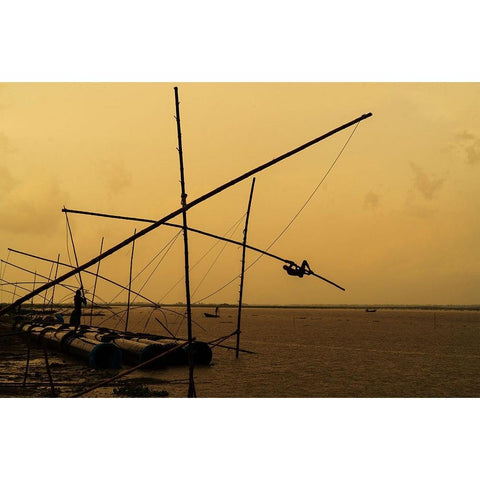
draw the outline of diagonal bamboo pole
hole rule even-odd
[[[111,378],[101,382],[83,391],[72,396],[71,398],[79,397],[96,389],[103,386],[107,385],[112,382],[129,374],[156,361],[165,356],[175,351],[188,345],[188,341],[175,346],[168,350],[148,360],[117,375]]]
[[[142,222],[154,224],[156,221],[147,219],[134,217],[128,217],[110,214],[99,213],[68,209],[64,208],[65,212],[108,218]],[[217,235],[197,229],[188,226],[186,230],[196,233],[229,243],[239,246],[243,248],[244,244],[241,242],[228,238]],[[255,251],[261,254],[280,261],[287,264],[291,264],[296,263],[256,247],[246,244],[245,244],[245,248]],[[344,288],[332,281],[311,271],[310,274],[344,291]],[[164,225],[183,229],[183,226],[166,222]]]
[[[96,289],[97,283],[99,276],[100,260],[97,264],[97,268],[95,276],[94,287],[93,285],[92,301],[90,315],[90,326],[92,325],[93,307],[93,303],[95,299]],[[100,254],[102,253],[103,247],[104,237],[102,236],[100,248]]]
[[[91,266],[96,264],[100,260],[109,256],[128,245],[135,240],[143,236],[159,227],[173,218],[205,201],[248,178],[274,165],[287,158],[292,156],[329,137],[347,128],[372,116],[372,113],[367,113],[316,138],[245,173],[186,204],[180,208],[163,217],[154,223],[136,233],[136,234],[125,239],[96,257],[76,268],[62,275],[53,281],[40,287],[0,310],[0,316],[12,311],[15,307],[54,285],[58,284]]]
[[[132,276],[133,262],[135,245],[135,241],[133,241],[132,244],[131,257],[130,259],[129,276],[128,294],[127,303],[126,319],[125,326],[125,334],[128,330],[128,325],[130,309],[131,290]],[[134,233],[135,234],[136,233],[136,229],[135,228]]]
[[[240,341],[240,333],[241,319],[242,307],[243,293],[244,281],[245,267],[246,247],[248,227],[249,220],[250,214],[251,206],[255,184],[255,176],[252,181],[251,189],[249,199],[245,223],[244,234],[243,239],[242,258],[241,275],[239,295],[239,301],[237,322],[236,337],[236,359],[239,355]]]

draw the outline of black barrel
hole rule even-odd
[[[121,368],[122,358],[122,351],[113,344],[100,342],[95,340],[82,337],[70,336],[65,343],[65,349],[67,353],[87,360],[90,367],[95,369],[104,368],[118,369]]]
[[[110,342],[122,351],[124,360],[129,363],[136,365],[143,363],[159,355],[164,351],[161,345],[145,344],[122,338],[113,338]],[[149,365],[150,368],[152,365]]]

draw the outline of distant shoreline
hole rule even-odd
[[[443,310],[472,311],[480,311],[480,305],[423,305],[367,304],[324,304],[320,305],[310,304],[269,305],[244,304],[242,308],[249,309],[307,309],[353,309],[364,310],[368,309],[385,310]],[[239,306],[235,304],[194,304],[191,308],[198,309],[213,309],[218,306],[220,309],[225,308],[233,309]],[[107,309],[117,307],[125,307],[127,303],[116,303],[107,305],[98,305],[93,309]],[[173,304],[162,304],[162,307],[171,308],[185,308],[186,304],[181,303]],[[71,308],[73,304],[56,304],[53,308]],[[144,303],[136,303],[131,305],[133,307],[151,307],[151,305]],[[43,309],[43,304],[35,304],[32,309]],[[0,307],[8,305],[1,303]]]
[[[258,305],[250,304],[248,305],[243,305],[243,308],[267,308],[271,309],[275,308],[286,309],[358,309],[363,310],[367,309],[385,310],[389,309],[398,310],[467,310],[476,311],[480,310],[480,305],[409,305],[371,304],[359,305],[355,304],[351,305],[336,304],[314,305],[302,304],[280,305]],[[192,308],[213,308],[218,305],[192,305]],[[218,308],[237,308],[237,305],[229,304],[220,304]],[[176,307],[185,306],[185,305],[167,305],[170,307]]]

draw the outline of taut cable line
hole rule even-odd
[[[350,141],[359,124],[357,123],[345,143],[328,169],[320,181],[301,207],[284,228],[267,247],[265,250],[256,249],[260,254],[255,260],[246,267],[245,271],[249,270],[252,267],[265,255],[272,256],[268,251],[281,237],[294,222],[313,197],[325,180],[335,165]],[[225,284],[206,296],[196,301],[200,302],[216,294],[234,282],[237,277],[234,277]],[[314,276],[319,277],[316,273],[311,272]],[[288,261],[285,261],[285,263],[292,263]],[[247,244],[246,248],[250,248]],[[339,287],[343,290],[343,288]]]

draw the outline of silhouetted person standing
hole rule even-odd
[[[283,267],[286,271],[288,275],[295,276],[299,276],[297,277],[301,278],[305,275],[310,275],[312,272],[306,260],[305,259],[300,267],[291,261],[289,265],[284,265]]]
[[[82,294],[81,289],[78,289],[74,297],[74,309],[71,314],[70,319],[70,324],[75,327],[75,331],[76,333],[80,325],[82,304],[86,305],[86,300]]]

